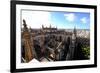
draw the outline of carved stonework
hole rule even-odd
[[[31,39],[31,36],[27,27],[25,20],[23,20],[23,24],[24,28],[23,29],[24,31],[22,33],[22,38],[24,41],[24,46],[25,48],[24,47],[25,53],[25,61],[28,62],[34,58],[33,47],[33,43]]]

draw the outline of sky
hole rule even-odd
[[[25,19],[28,27],[35,28],[42,28],[42,25],[44,25],[44,27],[49,27],[51,24],[51,27],[56,27],[60,29],[73,29],[74,27],[78,29],[90,29],[90,13],[82,12],[68,12],[54,11],[32,11],[26,10],[28,11],[24,10],[22,12],[22,17],[21,18],[22,20]]]

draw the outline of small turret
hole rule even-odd
[[[44,26],[42,24],[42,29],[44,29]]]

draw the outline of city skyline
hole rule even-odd
[[[52,12],[48,11],[29,11],[23,10],[22,13],[22,20],[25,19],[27,23],[28,27],[35,28],[42,28],[42,25],[46,26],[44,27],[49,27],[51,24],[52,27],[56,27],[60,29],[73,29],[75,27],[78,29],[90,29],[90,13],[78,12],[61,12],[55,11],[57,12],[53,11]]]

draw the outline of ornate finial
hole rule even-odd
[[[23,18],[23,23],[26,24],[26,22]]]
[[[23,18],[23,24],[25,32],[26,31],[28,31],[27,25],[25,20]]]
[[[26,27],[27,27],[26,22],[23,18],[23,26]]]

